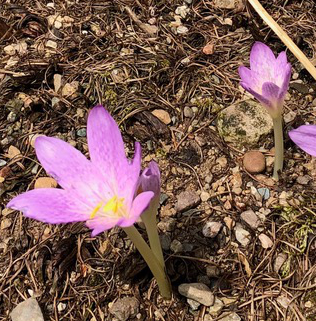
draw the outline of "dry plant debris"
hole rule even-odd
[[[243,157],[247,150],[225,142],[217,135],[216,122],[219,112],[245,97],[238,83],[237,67],[246,61],[251,46],[255,40],[265,41],[277,52],[286,48],[251,8],[236,1],[53,1],[0,1],[0,99],[2,111],[0,115],[0,195],[1,199],[0,234],[0,321],[8,320],[9,314],[17,304],[32,296],[36,297],[47,320],[111,320],[122,299],[130,296],[130,320],[202,321],[211,320],[291,321],[316,320],[316,286],[316,212],[315,195],[316,161],[298,149],[287,138],[285,168],[278,185],[271,179],[273,161],[272,138],[269,134],[259,141],[257,148],[266,158],[266,170],[260,174],[251,173],[243,168]],[[82,224],[67,226],[51,226],[23,218],[20,214],[4,208],[9,199],[41,182],[54,185],[37,162],[34,152],[34,139],[39,135],[57,136],[87,153],[85,122],[89,108],[98,103],[104,103],[119,123],[130,147],[136,139],[141,141],[146,162],[153,158],[158,162],[163,174],[163,190],[159,219],[159,226],[168,270],[174,289],[174,296],[171,302],[162,302],[148,269],[125,235],[118,228],[94,239]],[[265,1],[261,3],[311,60],[315,61],[315,28],[316,6],[315,1]],[[316,84],[304,68],[289,54],[293,69],[290,93],[286,99],[285,132],[306,122],[315,123]],[[207,307],[181,296],[177,289],[180,284],[205,284],[215,296],[214,306]]]

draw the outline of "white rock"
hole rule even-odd
[[[267,249],[272,247],[273,246],[273,242],[267,235],[262,233],[262,234],[259,235],[259,239],[263,248]]]
[[[178,290],[180,294],[188,298],[196,301],[206,306],[210,306],[213,305],[214,301],[214,296],[212,292],[209,287],[202,283],[186,283],[179,285]]]
[[[218,234],[220,230],[222,227],[222,223],[218,222],[210,221],[208,223],[207,221],[203,227],[202,232],[205,237],[215,238]]]
[[[177,29],[176,28],[178,34],[184,34],[188,33],[189,29],[188,31],[188,28],[182,25],[180,26],[178,26]]]
[[[201,201],[204,202],[208,201],[210,198],[210,194],[208,192],[202,191],[200,195]]]
[[[257,215],[251,210],[248,210],[241,213],[241,220],[242,220],[247,224],[253,229],[257,229],[260,224],[260,221]]]
[[[36,300],[32,298],[30,298],[22,302],[16,306],[13,310],[10,315],[12,319],[12,321],[44,321],[43,315],[39,306]]]
[[[250,233],[246,230],[243,228],[241,224],[237,223],[235,229],[235,235],[237,240],[241,245],[246,246],[250,243]]]

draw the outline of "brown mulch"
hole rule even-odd
[[[54,8],[46,6],[49,1],[0,1],[0,158],[8,163],[0,168],[0,211],[0,321],[9,320],[9,313],[20,302],[34,294],[48,320],[112,320],[108,304],[123,296],[134,296],[140,301],[140,315],[133,320],[202,321],[208,310],[201,305],[197,311],[191,311],[185,299],[178,294],[177,285],[205,279],[207,267],[217,266],[217,275],[209,278],[209,285],[218,298],[233,298],[233,303],[225,305],[222,316],[234,311],[244,320],[255,321],[272,320],[316,320],[316,286],[316,239],[314,235],[316,226],[315,186],[310,182],[307,186],[296,183],[297,176],[308,175],[315,180],[316,166],[314,161],[299,150],[286,138],[286,159],[284,173],[279,184],[270,188],[274,203],[259,201],[249,192],[251,183],[258,187],[266,185],[242,169],[241,161],[244,151],[227,144],[218,136],[215,126],[217,113],[242,97],[237,70],[240,65],[247,62],[251,46],[255,40],[265,41],[277,53],[286,48],[248,5],[233,10],[217,9],[212,1],[194,1],[186,6],[191,10],[181,22],[189,31],[184,34],[175,34],[172,24],[176,8],[183,5],[183,1],[54,1]],[[51,226],[24,218],[20,213],[5,210],[5,204],[14,196],[33,187],[37,178],[46,174],[37,161],[32,143],[33,135],[42,134],[62,138],[86,153],[87,147],[84,130],[88,110],[97,103],[105,104],[120,125],[131,155],[135,139],[142,143],[145,163],[155,157],[162,171],[162,190],[168,199],[162,204],[159,220],[173,222],[173,228],[159,232],[188,245],[189,250],[178,253],[165,250],[168,273],[173,285],[174,298],[169,302],[163,301],[148,269],[137,252],[121,230],[115,228],[94,239],[82,224]],[[316,5],[313,0],[265,1],[261,3],[287,32],[308,57],[315,60],[316,38]],[[289,52],[293,71],[302,82],[300,87],[291,87],[286,112],[293,110],[297,116],[284,127],[286,131],[307,122],[315,122],[315,82]],[[256,211],[269,209],[262,231],[273,240],[273,248],[263,249],[258,239],[258,233],[251,231],[252,242],[244,248],[236,240],[232,229],[224,223],[226,218],[240,223],[240,212],[250,208]],[[213,175],[209,188],[212,192],[210,201],[184,213],[176,213],[174,206],[178,195],[185,189],[200,191],[206,187],[206,177]],[[209,219],[223,222],[224,228],[215,239],[205,238],[201,232],[204,222]],[[232,169],[238,167],[241,176],[243,193],[236,196],[231,190]],[[172,122],[166,125],[150,112],[161,108],[170,114]],[[9,56],[4,50],[5,46],[25,42],[28,48]],[[278,273],[273,265],[281,253],[286,253],[286,261]],[[282,190],[291,195],[287,205],[278,204]],[[198,111],[190,118],[184,116],[184,107],[196,107]],[[7,155],[10,146],[15,146],[22,153],[10,159]],[[268,156],[273,145],[272,136],[262,143]],[[69,95],[61,93],[66,83],[75,86],[75,91]],[[52,15],[67,17],[57,29]],[[202,53],[207,43],[215,46],[212,54]],[[62,88],[56,91],[56,75],[62,75]],[[147,32],[150,22],[159,29],[157,34]],[[215,182],[225,187],[224,192],[215,190]],[[221,166],[216,161],[224,157],[228,163]]]

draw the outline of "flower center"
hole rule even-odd
[[[97,205],[93,210],[90,216],[90,219],[92,219],[97,215],[100,210],[102,211],[101,215],[104,214],[111,216],[113,215],[119,217],[124,216],[124,211],[122,211],[122,207],[124,206],[124,198],[118,198],[115,194],[109,201],[104,204],[102,201],[99,203]]]

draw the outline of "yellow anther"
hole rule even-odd
[[[124,202],[124,198],[118,198],[117,196],[113,196],[103,207],[103,202],[98,203],[98,204],[93,210],[90,216],[91,219],[93,219],[97,214],[102,207],[102,213],[108,213],[112,212],[114,214],[118,214],[119,211],[122,206],[123,208]]]
[[[97,213],[102,206],[102,202],[100,202],[94,209],[91,214],[90,217],[91,219],[95,217]]]
[[[103,211],[106,212],[110,212],[117,213],[121,206],[122,208],[123,204],[123,198],[118,198],[117,196],[113,196],[105,205],[103,208]]]

